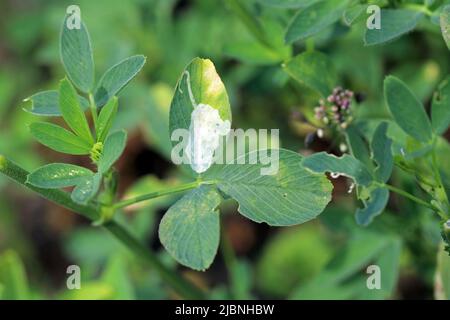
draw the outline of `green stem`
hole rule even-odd
[[[439,169],[437,160],[437,156],[435,151],[435,147],[433,147],[432,154],[432,165],[436,181],[437,181],[438,185],[438,194],[439,200],[444,201],[448,205],[449,201],[443,184],[441,175]]]
[[[440,209],[433,205],[409,193],[403,190],[388,184],[380,184],[380,187],[383,187],[388,189],[389,190],[409,199],[419,204],[429,208],[436,212],[442,217],[441,214],[442,214]]]
[[[195,181],[190,183],[178,186],[164,190],[150,193],[121,201],[114,204],[113,208],[118,209],[126,207],[134,204],[140,202],[167,195],[184,191],[193,189],[203,184],[208,184],[212,182]]]
[[[98,122],[97,108],[93,94],[90,93],[89,95],[90,107],[91,112],[94,124],[94,126],[96,129],[97,131],[97,120]]]
[[[138,257],[143,259],[147,263],[156,270],[163,280],[167,282],[173,289],[185,298],[192,299],[201,299],[205,298],[203,292],[185,279],[164,265],[154,253],[143,245],[124,228],[114,221],[109,221],[103,226],[110,232]],[[95,222],[100,217],[99,208],[92,205],[81,205],[74,203],[71,199],[69,194],[63,191],[55,189],[42,189],[34,187],[26,183],[28,172],[24,169],[0,155],[0,172],[14,181],[35,192],[47,199],[64,207],[80,214]]]

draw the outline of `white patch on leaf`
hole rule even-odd
[[[186,155],[190,162],[191,167],[195,172],[200,173],[205,172],[212,164],[214,160],[214,152],[220,145],[220,140],[222,136],[227,136],[230,131],[231,125],[229,120],[223,121],[220,116],[218,110],[207,104],[201,103],[197,105],[191,87],[189,70],[183,73],[186,77],[189,98],[194,109],[191,115],[188,140],[186,147]],[[212,77],[210,88],[214,88],[220,85],[220,81],[212,74],[207,73],[205,77]],[[179,91],[183,92],[180,86]]]
[[[191,115],[191,121],[189,129],[189,135],[186,149],[187,151],[187,156],[190,161],[191,168],[196,172],[199,173],[205,172],[213,163],[215,150],[219,147],[221,137],[229,134],[231,125],[229,120],[223,121],[220,117],[218,110],[207,104],[199,104],[194,109]]]

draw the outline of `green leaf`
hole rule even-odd
[[[333,65],[326,55],[319,52],[307,52],[298,55],[284,64],[283,67],[286,72],[296,80],[312,89],[317,91],[324,97],[328,96],[331,92],[337,81],[337,76]]]
[[[382,274],[380,281],[380,290],[364,290],[361,299],[388,299],[393,297],[397,284],[400,268],[400,262],[402,251],[402,243],[399,238],[393,237],[386,245],[384,249],[379,254],[374,263],[374,265],[379,266],[380,270],[391,270],[386,274]]]
[[[77,88],[83,92],[88,93],[93,89],[94,81],[94,64],[90,38],[86,26],[81,21],[81,28],[79,29],[74,28],[70,30],[67,26],[67,16],[63,24],[60,39],[60,51],[61,59],[67,74],[70,79]]]
[[[320,32],[340,19],[344,12],[349,2],[348,0],[327,0],[318,2],[306,8],[299,11],[294,17],[287,30],[285,37],[286,43],[292,43],[298,40],[302,40]]]
[[[63,300],[111,300],[114,296],[114,289],[112,285],[103,282],[99,282],[95,281],[91,282],[85,281],[87,282],[83,282],[80,289],[74,290],[65,289],[58,297],[58,299]]]
[[[361,269],[370,262],[387,246],[391,239],[387,237],[380,238],[380,234],[368,231],[360,231],[354,233],[344,248],[330,262],[326,269],[329,274],[333,274],[333,281],[342,281]]]
[[[21,259],[15,251],[9,249],[1,253],[0,260],[0,282],[2,291],[1,292],[1,299],[6,300],[19,300],[30,299],[30,295],[26,273],[25,268]]]
[[[103,143],[105,140],[112,126],[115,116],[117,113],[118,105],[118,101],[117,97],[113,97],[101,110],[98,118],[96,130],[97,134],[97,141]]]
[[[214,259],[218,248],[220,235],[220,224],[219,213],[216,209],[222,201],[221,197],[217,191],[213,186],[202,185],[198,188],[191,191],[174,204],[166,213],[161,221],[159,228],[159,237],[161,242],[168,252],[179,262],[184,265],[196,270],[205,270],[210,266]]]
[[[346,9],[343,15],[345,23],[349,26],[350,26],[361,17],[363,12],[365,12],[367,5],[361,4],[357,4],[353,6]]]
[[[101,173],[97,173],[88,177],[83,181],[78,184],[77,185],[72,192],[71,199],[75,202],[79,204],[87,204],[89,200],[91,200],[97,193],[100,187],[102,177]]]
[[[306,7],[316,2],[318,2],[318,0],[258,0],[258,2],[264,5],[282,8],[293,8]]]
[[[254,278],[258,288],[261,293],[276,298],[285,298],[295,288],[301,283],[303,283],[318,274],[329,261],[334,252],[334,244],[327,239],[326,231],[321,225],[313,223],[307,223],[300,226],[289,228],[274,234],[269,241],[265,242],[259,252]]]
[[[119,93],[137,74],[142,69],[147,59],[142,55],[135,55],[121,61],[107,70],[100,80],[95,92],[95,101],[97,106],[100,107],[106,104],[111,98]]]
[[[356,237],[352,237],[344,249],[339,251],[327,267],[317,276],[305,284],[302,284],[299,289],[295,291],[291,299],[341,299],[353,300],[360,299],[364,300],[373,299],[386,299],[391,298],[395,291],[399,272],[399,267],[401,251],[401,241],[396,238],[389,238],[379,239],[383,236],[379,234],[366,234],[358,232]],[[370,264],[379,265],[381,272],[381,288],[376,290],[368,290],[367,285],[368,276],[366,267]],[[390,270],[389,274],[384,274],[382,270]]]
[[[423,17],[423,13],[405,9],[381,9],[381,29],[366,29],[364,39],[364,43],[366,46],[384,43],[388,41],[393,40],[414,29],[418,22]]]
[[[187,66],[181,76],[176,87],[174,96],[171,103],[169,121],[170,135],[177,128],[189,129],[191,118],[191,114],[194,108],[189,96],[189,90],[188,83],[190,85],[196,104],[208,104],[213,108],[218,110],[220,116],[223,121],[228,120],[231,122],[231,111],[227,93],[225,88],[211,61],[207,59],[195,58]]]
[[[271,164],[276,171],[273,175],[262,175],[262,168],[269,169],[267,165],[261,164],[261,153],[259,157],[260,161],[256,164],[249,164],[250,160],[243,164],[239,164],[244,159],[256,159],[258,151],[248,153],[235,159],[235,164],[216,165],[208,171],[206,176],[216,180],[218,188],[223,192],[234,199],[239,203],[239,212],[246,217],[259,223],[263,222],[275,226],[285,226],[303,223],[314,218],[322,212],[330,200],[332,187],[329,181],[322,175],[313,174],[303,168],[301,163],[302,157],[297,153],[282,149],[278,150],[273,149],[260,151],[264,153],[268,152],[273,159],[278,151],[279,161]],[[278,170],[275,169],[278,164]]]
[[[269,48],[273,47],[266,34],[260,22],[255,15],[250,12],[246,6],[242,4],[243,0],[225,0],[225,2],[228,7],[240,20],[244,24],[247,29],[259,43]]]
[[[373,154],[373,159],[378,165],[375,171],[375,175],[379,181],[384,183],[387,182],[391,175],[394,163],[391,149],[392,145],[392,140],[387,137],[387,133],[388,125],[386,122],[381,122],[378,126],[374,134],[371,146]]]
[[[61,116],[61,111],[59,105],[59,92],[55,90],[50,90],[46,91],[39,92],[23,100],[26,102],[31,100],[31,109],[24,108],[24,110],[30,113],[41,116]],[[89,106],[89,102],[84,98],[78,95],[79,104],[84,112]]]
[[[50,123],[42,122],[35,122],[30,125],[30,132],[36,140],[37,140],[42,144],[56,151],[63,153],[75,155],[86,155],[90,153],[91,147],[88,143],[72,133],[65,129],[56,125]]]
[[[224,54],[231,57],[235,58],[248,64],[257,65],[272,65],[280,62],[284,60],[284,59],[280,52],[275,51],[265,46],[260,44],[259,42],[254,41],[252,42],[236,42],[228,44],[224,49]],[[287,53],[285,56],[289,56]]]
[[[362,162],[370,171],[373,167],[373,163],[370,156],[370,152],[367,144],[362,133],[360,131],[355,125],[350,125],[345,131],[347,144],[348,144],[351,155]]]
[[[428,142],[432,137],[432,131],[429,119],[422,104],[405,84],[397,78],[393,76],[388,76],[384,82],[384,91],[386,102],[396,122],[403,130],[406,133],[417,140],[423,142]]]
[[[152,95],[148,96],[149,100],[146,110],[145,117],[146,121],[145,132],[147,133],[148,139],[150,144],[155,146],[158,151],[167,158],[170,158],[172,150],[172,145],[169,133],[169,120],[170,104],[174,89],[165,84],[155,84],[150,90]]]
[[[136,298],[134,292],[134,288],[133,284],[131,280],[131,275],[127,267],[128,261],[124,255],[114,254],[108,261],[105,267],[105,269],[102,275],[102,282],[106,283],[112,286],[114,290],[114,295],[113,299],[124,300],[132,300]]]
[[[304,167],[316,173],[324,173],[328,172],[332,174],[341,175],[348,177],[354,180],[355,183],[362,186],[368,186],[373,180],[371,174],[362,162],[353,157],[346,154],[340,157],[324,152],[320,152],[304,158],[303,163]]]
[[[444,246],[442,243],[438,252],[438,263],[437,267],[436,286],[436,299],[450,300],[450,258],[448,252],[444,251]]]
[[[450,5],[446,5],[443,9],[440,16],[440,24],[442,35],[446,44],[450,51]]]
[[[123,130],[110,134],[105,142],[103,149],[102,154],[99,160],[98,165],[99,171],[103,174],[107,172],[110,168],[119,158],[124,151],[127,139],[127,133]]]
[[[64,119],[71,129],[81,138],[87,142],[92,145],[94,141],[85,115],[79,104],[76,91],[68,79],[64,79],[60,82],[59,93],[59,103],[62,115]]]
[[[367,274],[362,270],[389,245],[390,239],[386,237],[380,237],[380,234],[364,231],[357,231],[352,234],[352,236],[343,248],[334,257],[320,274],[305,284],[303,284],[296,290],[290,298],[293,299],[346,299],[357,298],[362,289],[367,292],[366,284]],[[364,274],[362,279],[360,274]],[[351,282],[356,281],[356,285]]]
[[[58,163],[53,163],[39,168],[28,175],[26,183],[30,184],[36,187],[48,189],[53,189],[74,186],[84,182],[87,178],[92,176],[93,172],[86,168],[70,164]]]
[[[374,218],[383,212],[387,204],[389,197],[389,191],[385,188],[376,188],[370,192],[369,199],[367,200],[363,200],[364,208],[358,208],[355,215],[356,221],[359,225],[365,226],[371,223]]]
[[[440,135],[444,133],[448,128],[450,124],[450,75],[439,85],[438,91],[434,94],[432,103],[431,116],[432,121],[432,126],[436,134]]]

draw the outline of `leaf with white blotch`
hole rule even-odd
[[[283,65],[283,69],[292,77],[299,82],[314,90],[318,91],[323,97],[328,96],[337,82],[337,76],[333,65],[330,59],[326,55],[319,52],[306,52],[301,54],[300,54],[288,61]]]
[[[219,213],[216,209],[221,202],[222,198],[213,186],[202,185],[198,188],[191,191],[175,203],[166,213],[161,221],[159,228],[159,237],[161,242],[165,248],[178,262],[195,270],[205,270],[210,266],[214,259],[218,248],[220,235],[220,226]]]
[[[81,204],[87,204],[97,193],[99,189],[101,181],[102,176],[100,173],[96,173],[95,175],[87,177],[87,178],[76,186],[72,192],[71,199],[75,202]]]
[[[384,183],[388,180],[391,175],[393,167],[394,162],[391,148],[392,146],[392,140],[387,137],[387,133],[388,125],[386,122],[381,122],[378,126],[374,134],[371,145],[373,155],[373,159],[378,165],[375,171],[375,176],[379,181]]]
[[[110,134],[104,143],[102,154],[99,160],[98,165],[99,171],[102,173],[106,173],[110,168],[119,158],[124,151],[127,139],[127,133],[123,130]]]
[[[70,164],[58,163],[53,163],[39,168],[28,175],[26,183],[30,184],[36,187],[48,189],[52,189],[68,187],[77,185],[83,182],[88,177],[93,176],[93,172],[86,168]]]
[[[90,38],[86,27],[82,21],[79,29],[75,28],[69,29],[67,25],[67,19],[71,16],[67,16],[64,20],[60,38],[60,53],[62,62],[68,76],[74,85],[80,90],[86,93],[90,92],[94,84],[94,63]]]
[[[59,105],[59,92],[56,90],[49,90],[45,91],[39,92],[23,100],[25,102],[31,101],[31,109],[25,108],[23,110],[32,114],[40,116],[61,116],[61,111]],[[84,98],[78,95],[79,104],[83,111],[89,107],[89,102]]]
[[[443,9],[440,16],[440,24],[442,35],[447,46],[450,50],[450,5],[446,5]]]
[[[239,204],[238,211],[248,218],[259,223],[263,222],[275,226],[285,226],[298,224],[306,222],[318,216],[324,209],[331,198],[332,185],[323,175],[311,173],[302,166],[302,157],[297,153],[283,149],[277,150],[271,149],[250,152],[235,159],[234,164],[215,165],[207,173],[205,177],[217,181],[217,186],[222,192],[236,200]],[[251,164],[251,159],[257,159],[259,153],[259,163]],[[270,172],[269,166],[273,167],[274,171]],[[265,161],[270,159],[272,160],[271,164]],[[273,173],[266,175],[261,173]],[[278,152],[278,161],[276,158]]]
[[[121,61],[107,70],[100,80],[94,96],[96,104],[99,107],[105,105],[112,97],[116,95],[137,75],[144,65],[147,59],[142,55],[135,55]]]
[[[294,17],[288,27],[285,37],[285,42],[289,44],[309,37],[318,33],[339,20],[342,16],[349,2],[348,0],[329,0],[325,1],[322,1],[315,3],[308,7],[299,11]]]
[[[225,87],[217,73],[213,63],[208,59],[195,58],[187,66],[181,76],[176,87],[174,96],[170,108],[169,123],[170,135],[175,130],[180,128],[189,129],[191,118],[191,114],[194,109],[189,96],[188,82],[190,85],[195,102],[209,105],[213,108],[218,110],[220,117],[223,121],[228,120],[231,122],[231,111],[227,93]],[[175,144],[178,142],[172,142]]]
[[[362,186],[368,186],[373,181],[373,177],[366,167],[362,162],[355,158],[346,154],[340,157],[324,152],[320,152],[304,158],[303,163],[304,167],[316,173],[324,173],[328,172],[332,174],[341,175],[348,177],[354,180],[355,183]]]
[[[386,206],[389,198],[389,191],[384,188],[376,188],[370,192],[369,199],[363,200],[364,208],[359,208],[357,209],[355,217],[358,224],[366,226],[366,225],[370,224],[375,217],[382,213]]]
[[[76,91],[68,79],[64,79],[60,82],[59,93],[59,104],[62,115],[65,121],[74,132],[78,136],[87,142],[93,145],[93,138],[91,133],[90,128],[85,115],[79,104]]]
[[[118,101],[117,97],[114,97],[101,109],[96,126],[97,138],[97,142],[104,142],[112,126],[118,107]]]
[[[364,37],[364,44],[367,46],[381,44],[393,40],[414,29],[418,22],[423,17],[423,13],[405,9],[383,9],[380,11],[381,17],[381,29],[366,29]]]
[[[386,102],[396,123],[402,128],[404,132],[419,141],[424,142],[430,141],[432,137],[432,131],[430,122],[423,105],[408,87],[399,79],[393,76],[387,76],[384,82],[384,93]]]
[[[440,135],[444,133],[448,128],[450,124],[450,75],[439,85],[439,87],[433,98],[431,111],[432,127],[436,134]]]
[[[74,155],[88,155],[91,149],[91,145],[84,140],[77,136],[71,132],[59,126],[55,125],[51,123],[43,122],[35,122],[30,125],[30,132],[34,138],[42,144],[56,151],[63,153]]]

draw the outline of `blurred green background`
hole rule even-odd
[[[304,143],[305,136],[316,129],[303,120],[302,115],[311,113],[318,100],[317,94],[291,80],[280,67],[284,59],[305,49],[301,42],[289,48],[283,45],[284,30],[296,10],[267,7],[256,1],[244,1],[246,7],[258,18],[273,43],[279,44],[277,54],[266,51],[222,0],[117,0],[75,1],[1,0],[0,5],[0,152],[29,170],[50,162],[65,162],[87,166],[89,160],[78,157],[58,154],[32,141],[27,126],[38,118],[22,110],[30,107],[22,100],[35,92],[55,88],[64,74],[59,58],[58,40],[60,27],[68,5],[77,3],[92,38],[97,73],[102,74],[108,67],[126,57],[137,53],[147,55],[147,63],[138,77],[121,94],[118,117],[113,127],[128,130],[128,146],[117,167],[120,173],[120,193],[135,194],[157,190],[180,179],[181,174],[169,160],[168,111],[175,84],[185,65],[197,55],[214,61],[230,96],[235,128],[280,128],[282,147],[305,153],[309,152]],[[211,298],[354,299],[433,299],[436,258],[440,237],[436,219],[425,209],[392,194],[387,211],[366,229],[356,225],[353,215],[356,205],[353,195],[347,193],[347,180],[335,179],[334,199],[320,218],[301,226],[277,228],[251,222],[238,214],[236,204],[228,201],[221,210],[225,221],[225,232],[237,257],[237,266],[233,270],[235,281],[231,282],[223,259],[220,254],[207,272],[195,272],[179,266],[161,247],[156,230],[163,213],[178,197],[168,197],[148,202],[125,212],[120,219],[170,266],[208,291]],[[161,280],[155,272],[144,265],[101,228],[92,228],[87,221],[77,215],[48,202],[0,177],[0,299],[171,299],[177,297]],[[364,94],[367,98],[358,111],[360,117],[377,119],[387,117],[382,92],[383,77],[387,74],[397,74],[410,86],[422,101],[428,103],[434,89],[450,69],[448,51],[437,27],[424,23],[412,33],[384,46],[364,47],[362,41],[363,26],[350,28],[338,22],[315,37],[316,48],[332,58],[343,86]],[[380,265],[382,274],[382,290],[367,290],[365,266],[373,263]],[[81,266],[82,290],[68,290],[66,268],[73,264]],[[407,190],[414,191],[414,182],[400,172],[394,172],[393,180]],[[312,142],[311,149],[332,151],[337,148],[331,139]]]

